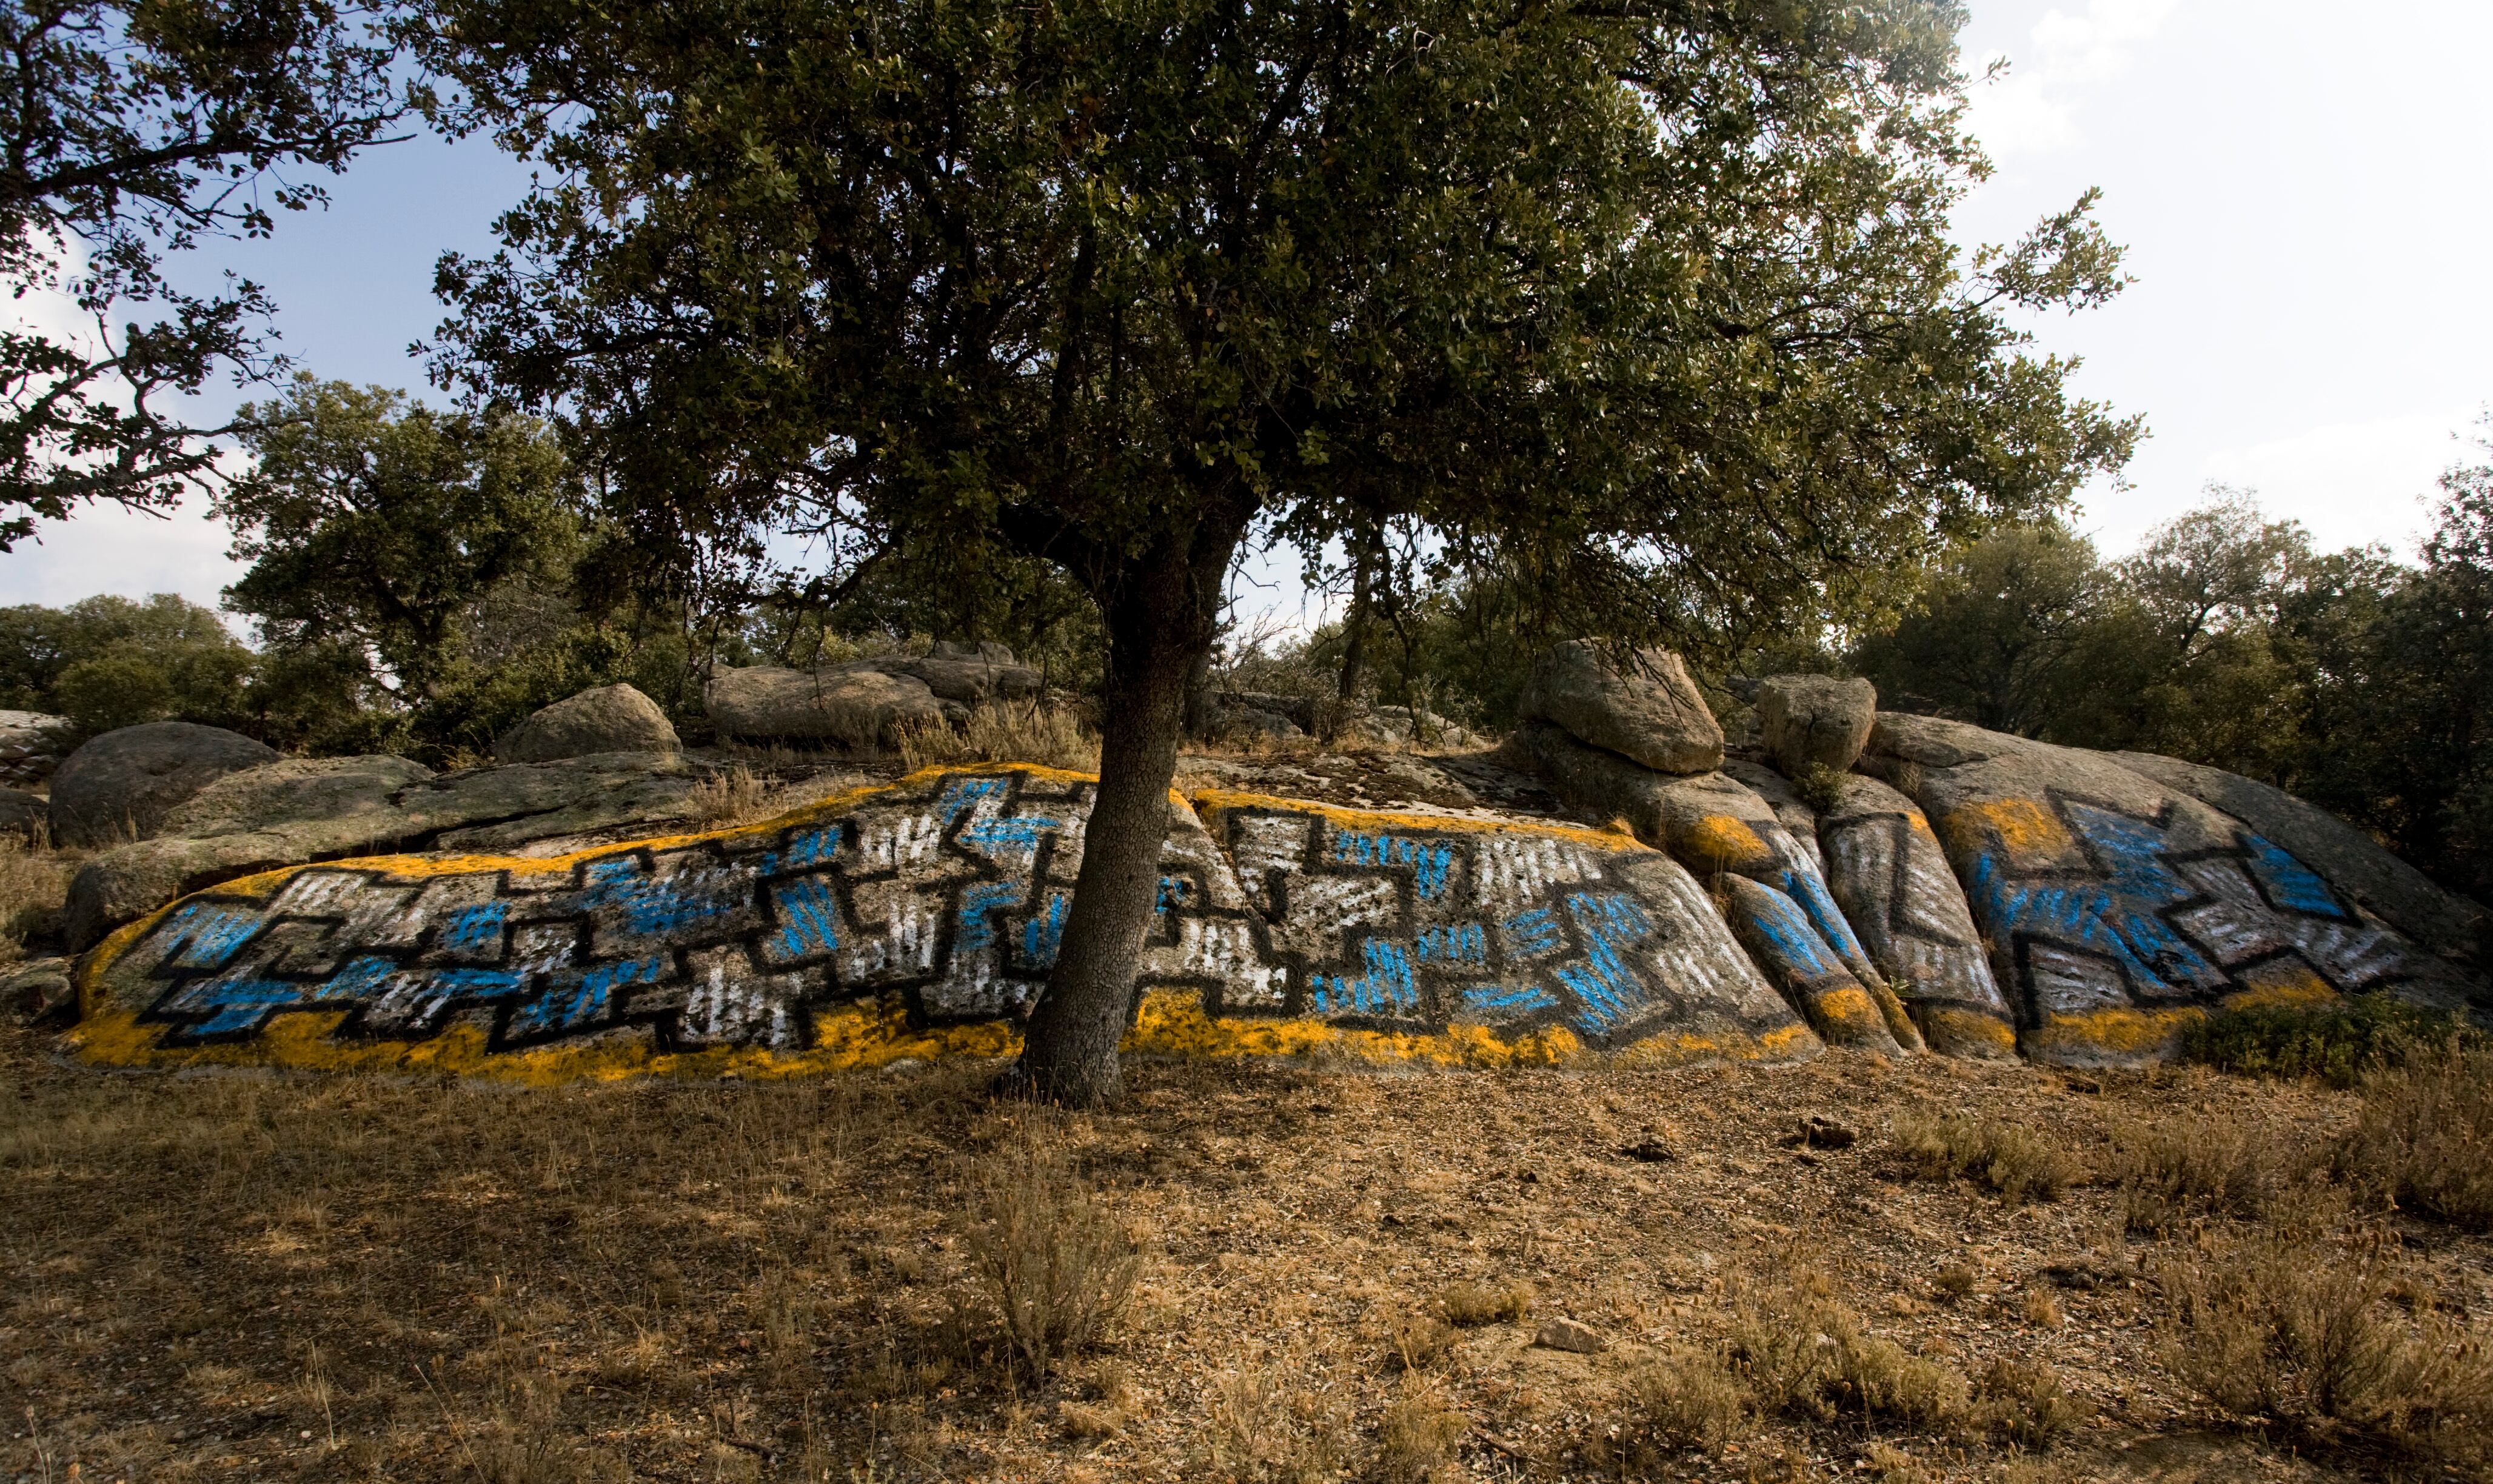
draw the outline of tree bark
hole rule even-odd
[[[1158,900],[1160,859],[1169,825],[1168,794],[1184,725],[1188,683],[1216,635],[1220,590],[1239,533],[1202,532],[1163,538],[1123,570],[1101,598],[1108,645],[1099,780],[1087,824],[1083,858],[1054,970],[1029,1020],[1023,1055],[1013,1078],[1028,1095],[1074,1107],[1095,1107],[1116,1100],[1122,1088],[1118,1048],[1132,1013],[1138,958]]]

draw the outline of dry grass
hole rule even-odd
[[[1687,1448],[1698,1448],[1719,1458],[1728,1444],[1748,1436],[1753,1426],[1753,1404],[1750,1390],[1721,1350],[1680,1346],[1639,1368],[1629,1380],[1620,1461],[1633,1468],[1649,1469]]]
[[[697,824],[708,827],[734,825],[769,817],[773,811],[769,803],[772,792],[769,783],[747,766],[739,764],[728,770],[704,778],[686,794],[686,816]]]
[[[1730,1325],[1730,1353],[1761,1409],[1791,1411],[1826,1420],[1842,1415],[1888,1419],[1921,1431],[1949,1433],[1961,1426],[1970,1412],[1970,1387],[1964,1375],[1954,1368],[1910,1354],[1893,1340],[1871,1332],[1853,1309],[1835,1297],[1824,1276],[1804,1270],[1787,1286],[1750,1288],[1736,1303]]]
[[[2308,1182],[2318,1161],[2298,1146],[2253,1134],[2238,1122],[2200,1116],[2183,1116],[2125,1127],[2117,1134],[2110,1174],[2122,1192],[2125,1228],[2134,1232],[2161,1235],[2179,1230],[2190,1221],[2215,1215],[2256,1220],[2290,1191]]]
[[[22,956],[27,940],[47,933],[63,903],[83,852],[55,851],[42,839],[31,841],[13,833],[0,833],[0,963],[13,962]]]
[[[1925,1484],[1998,1484],[2021,1449],[2050,1448],[2039,1481],[2181,1479],[2174,1449],[2225,1451],[2203,1484],[2376,1478],[2373,1434],[2328,1424],[2355,1451],[2212,1407],[2159,1363],[2158,1291],[2136,1274],[2216,1250],[2122,1236],[2121,1192],[2105,1184],[2014,1209],[1954,1182],[1917,1181],[1869,1148],[1800,1157],[1780,1142],[1812,1111],[1874,1128],[1917,1106],[2019,1122],[2058,1147],[2091,1147],[2181,1103],[2276,1141],[2324,1138],[2353,1099],[2305,1084],[2107,1073],[2086,1097],[2035,1070],[1833,1055],[1805,1067],[1457,1073],[1135,1062],[1123,1109],[1046,1125],[1043,1159],[1114,1231],[1151,1233],[1131,1297],[1096,1342],[1036,1375],[1014,1337],[980,1238],[999,1170],[1028,1172],[1032,1110],[986,1099],[993,1064],[947,1064],[782,1083],[587,1085],[535,1090],[381,1080],[99,1077],[61,1063],[22,1026],[0,1030],[0,1477],[118,1479],[695,1481],[1480,1480],[1900,1477]],[[2493,1239],[2419,1226],[2374,1320],[2414,1338],[2483,1325]],[[1534,1347],[1530,1321],[1456,1329],[1436,1309],[1457,1289],[1509,1295],[1528,1284],[1539,1311],[1581,1317],[1611,1342],[1596,1355]],[[2019,1321],[2021,1298],[2075,1268],[2094,1276],[2055,1290],[2060,1328]],[[1935,1271],[1966,1268],[1964,1302],[1922,1303]],[[2212,1213],[2206,1240],[2249,1240],[2260,1229]],[[1658,1164],[1621,1153],[1651,1134],[1677,1154]],[[2451,1426],[2410,1410],[2408,1429],[2450,1438]],[[1807,1329],[1782,1361],[1764,1337]]]
[[[1449,1286],[1438,1294],[1438,1307],[1448,1323],[1459,1327],[1474,1327],[1497,1323],[1517,1323],[1529,1316],[1536,1293],[1529,1283],[1508,1280],[1484,1283],[1464,1282]]]
[[[2057,1201],[2086,1171],[2074,1158],[2023,1124],[1997,1118],[1907,1112],[1895,1119],[1895,1140],[1910,1168],[1921,1177],[1933,1179],[1968,1178],[2014,1205],[2030,1200]]]
[[[1416,1377],[1405,1383],[1402,1395],[1386,1409],[1378,1423],[1376,1473],[1389,1484],[1423,1484],[1439,1475],[1455,1461],[1457,1446],[1470,1431],[1470,1420],[1456,1407],[1443,1383]]]
[[[2484,1337],[2430,1314],[2404,1316],[2389,1302],[2403,1284],[2395,1237],[2375,1225],[2338,1231],[2323,1223],[2290,1220],[2275,1228],[2208,1245],[2163,1263],[2156,1274],[2168,1301],[2161,1321],[2165,1364],[2210,1404],[2240,1417],[2268,1420],[2314,1440],[2360,1439],[2421,1457],[2468,1464],[2493,1462],[2493,1357],[2484,1352]]]
[[[2452,1035],[2434,1049],[2418,1049],[2396,1061],[2372,1066],[2360,1079],[2361,1111],[2337,1156],[2336,1165],[2351,1180],[2379,1189],[2405,1209],[2431,1215],[2475,1232],[2493,1231],[2493,1042]]]
[[[1034,1376],[1043,1377],[1063,1358],[1095,1346],[1130,1301],[1141,1267],[1140,1250],[1121,1222],[1096,1199],[1067,1164],[1060,1136],[1042,1113],[1034,1111],[976,1172],[973,1188],[976,1206],[969,1240],[1014,1353]]]
[[[960,762],[1022,762],[1084,771],[1096,771],[1099,743],[1070,708],[1047,705],[1036,699],[1025,702],[991,702],[976,707],[961,729],[940,722],[901,728],[896,738],[898,753],[908,769]]]

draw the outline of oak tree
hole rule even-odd
[[[1773,607],[1848,566],[1896,560],[2000,516],[2037,512],[2125,457],[2136,428],[2066,394],[2067,363],[2029,352],[2009,311],[2097,302],[2120,286],[2118,258],[2079,204],[2009,249],[1966,255],[1948,238],[1948,210],[1986,165],[1965,132],[1952,0],[693,0],[627,7],[572,0],[436,0],[423,55],[446,85],[436,117],[540,161],[538,184],[499,222],[500,252],[443,261],[442,373],[556,416],[636,529],[699,537],[760,527],[838,534],[843,561],[888,549],[972,574],[995,551],[1040,558],[1070,574],[1098,607],[1105,641],[1101,775],[1061,954],[1029,1020],[1022,1074],[1036,1092],[1077,1103],[1110,1098],[1156,878],[1187,680],[1215,639],[1226,575],[1250,538],[1318,551],[1337,537],[1388,530],[1450,566],[1497,561],[1584,624],[1627,634]]]

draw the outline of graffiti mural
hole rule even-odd
[[[2015,1018],[1998,987],[1965,896],[1926,817],[1908,799],[1877,780],[1855,775],[1847,778],[1834,807],[1817,823],[1830,890],[1874,961],[1907,1005],[1932,1049],[1952,1056],[2006,1056],[2015,1051]]]
[[[2210,1005],[2264,999],[2309,999],[2435,980],[2442,970],[2395,934],[2367,922],[2306,867],[2260,837],[2184,800],[2143,814],[2057,787],[2034,797],[1996,798],[1967,805],[1950,823],[1968,898],[2001,979],[2021,1000],[2028,1056],[2057,1060],[2121,1059],[2165,1049],[2185,1015]]]
[[[1091,780],[1045,769],[927,773],[756,826],[593,851],[556,861],[404,857],[296,868],[195,896],[115,936],[89,966],[84,1052],[98,1061],[535,1068],[551,1076],[657,1069],[787,1071],[946,1051],[1003,1052],[1053,965],[1080,862]],[[1275,801],[1220,800],[1213,813],[1230,852],[1174,797],[1158,902],[1137,985],[1140,1050],[1283,1050],[1385,1037],[1398,1054],[1552,1059],[1580,1050],[1802,1054],[1816,1043],[1739,954],[1684,871],[1626,841],[1579,830],[1364,816]]]

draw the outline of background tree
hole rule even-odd
[[[167,593],[139,600],[99,595],[58,609],[32,605],[0,608],[0,707],[67,715],[89,734],[147,722],[179,720],[232,727],[245,718],[245,684],[254,671],[256,657],[225,627],[216,613]]]
[[[1893,632],[1866,639],[1855,662],[1880,688],[1884,705],[1965,719],[1991,729],[2034,736],[2059,718],[2074,674],[2069,662],[2101,621],[2113,587],[2092,544],[2055,521],[2007,526],[1972,542],[1938,566],[1919,603]]]
[[[1484,8],[1439,0],[1257,5],[1213,0],[924,7],[886,0],[721,0],[619,8],[561,0],[438,0],[427,58],[464,90],[439,115],[548,163],[544,183],[498,223],[506,250],[489,261],[444,260],[444,371],[560,417],[604,474],[617,519],[703,530],[841,529],[861,560],[888,550],[975,567],[1006,552],[1058,565],[1096,604],[1104,635],[1102,764],[1077,892],[1021,1066],[1036,1089],[1077,1103],[1113,1096],[1138,946],[1151,916],[1186,688],[1215,640],[1229,565],[1251,531],[1316,554],[1342,532],[1394,528],[1443,553],[1443,566],[1508,562],[1536,602],[1633,638],[1774,607],[1846,566],[1890,562],[2003,515],[2038,512],[2125,456],[2135,430],[2064,396],[2065,363],[2026,355],[2006,309],[2095,302],[2118,289],[2117,255],[2076,208],[2011,251],[1961,256],[1946,213],[1984,163],[1962,133],[1954,5],[1932,0],[1622,6],[1600,0]]]
[[[499,583],[560,570],[578,541],[577,490],[550,429],[536,420],[505,411],[436,413],[388,389],[317,381],[306,375],[279,402],[245,406],[244,445],[256,459],[253,471],[234,480],[217,506],[235,533],[231,556],[252,566],[225,593],[227,607],[254,617],[270,650],[286,655],[321,650],[332,664],[362,662],[358,678],[367,703],[390,698],[411,708],[436,697],[461,662],[459,620]]]
[[[61,289],[94,327],[90,336],[30,328],[0,329],[0,551],[83,503],[102,498],[145,511],[165,508],[213,471],[209,438],[231,428],[194,428],[170,401],[198,390],[222,367],[243,377],[268,375],[285,364],[267,350],[267,296],[248,281],[206,296],[183,291],[163,277],[163,258],[209,234],[266,235],[275,210],[301,210],[324,198],[295,168],[340,171],[357,150],[381,140],[400,110],[388,71],[393,52],[351,13],[322,0],[12,0],[0,5],[0,282],[16,298]],[[161,312],[151,324],[122,316]]]

